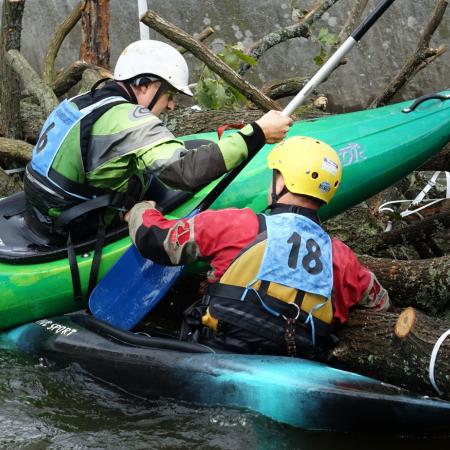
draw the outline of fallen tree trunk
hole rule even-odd
[[[16,50],[9,50],[6,55],[8,62],[21,79],[26,89],[36,97],[40,104],[45,114],[48,116],[58,104],[58,100],[50,87],[43,82],[35,71],[21,53]]]
[[[371,269],[385,288],[391,293],[394,303],[397,307],[413,306],[433,315],[440,314],[449,306],[450,300],[450,255],[424,260],[392,260],[384,258],[376,258],[364,255],[360,257],[361,262]]]
[[[373,236],[368,236],[364,238],[367,252],[377,251],[393,245],[413,243],[420,241],[425,241],[435,233],[450,228],[450,209],[448,205],[448,201],[441,201],[444,207],[442,211],[411,223],[399,228]]]
[[[349,321],[338,333],[340,340],[337,346],[331,350],[327,362],[336,367],[366,375],[387,382],[404,387],[424,395],[439,396],[431,384],[429,377],[429,362],[434,345],[441,335],[450,328],[450,322],[446,320],[428,317],[412,308],[408,308],[400,314],[394,313],[377,313],[359,309],[353,310]],[[442,345],[437,355],[434,373],[436,384],[442,392],[442,398],[450,399],[450,381],[449,372],[450,340],[445,340]]]
[[[23,141],[4,138],[0,138],[0,164],[3,168],[7,168],[11,166],[18,163],[24,166],[31,160],[33,146]]]
[[[203,132],[216,131],[221,125],[230,124],[244,124],[249,123],[258,119],[265,113],[261,110],[245,110],[241,111],[221,110],[195,111],[189,108],[174,111],[167,116],[167,127],[177,136],[181,136]],[[301,119],[311,118],[315,118],[328,114],[312,108],[300,116]]]
[[[427,170],[432,171],[440,170],[441,171],[450,171],[450,142],[435,156],[429,160],[422,166],[421,165],[420,170],[425,171]]]
[[[22,184],[19,178],[15,176],[10,176],[0,168],[0,197],[7,196],[11,195],[22,190]]]

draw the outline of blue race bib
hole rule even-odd
[[[291,213],[266,216],[267,232],[267,241],[265,253],[256,279],[273,282],[327,298],[331,296],[333,282],[331,238],[318,224],[303,216]]]
[[[112,96],[103,99],[89,106],[79,110],[66,99],[58,105],[56,109],[52,112],[45,122],[37,143],[33,150],[32,159],[32,168],[42,176],[47,177],[56,155],[69,132],[79,121],[96,109],[109,103],[121,101],[125,101],[124,97],[116,96]]]
[[[64,100],[50,115],[45,122],[37,143],[33,150],[32,162],[32,166],[35,171],[43,176],[47,177],[55,157],[62,143],[70,131],[86,114],[71,106],[68,100]]]

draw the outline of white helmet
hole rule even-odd
[[[193,95],[188,86],[189,71],[186,61],[180,52],[170,45],[160,41],[152,40],[139,40],[127,46],[120,55],[116,64],[114,72],[114,79],[118,81],[124,81],[145,74],[150,75],[154,75],[164,80],[179,91],[189,96]]]

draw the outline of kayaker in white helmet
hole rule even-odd
[[[55,240],[71,236],[71,240],[79,240],[103,227],[122,220],[117,210],[128,209],[141,198],[146,175],[154,175],[171,188],[194,191],[231,170],[266,144],[281,141],[293,121],[277,111],[270,111],[254,122],[218,142],[204,141],[189,149],[168,130],[158,116],[175,108],[174,95],[178,93],[190,96],[188,66],[180,52],[170,45],[156,40],[141,40],[128,45],[119,57],[114,70],[114,79],[96,83],[89,92],[62,102],[45,122],[24,177],[24,188],[27,200],[26,220],[29,226]]]

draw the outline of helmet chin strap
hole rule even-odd
[[[134,92],[129,82],[125,81],[124,80],[123,85],[125,89],[129,95],[133,103],[137,105],[138,101]]]
[[[138,104],[138,101],[132,86],[140,87],[139,86],[145,84],[140,81],[144,79],[148,82],[161,81],[161,83],[147,107],[151,111],[163,93],[167,90],[168,84],[163,80],[158,79],[154,78],[143,77],[136,79],[131,82],[122,82],[126,90],[133,102],[133,103]]]
[[[276,193],[276,185],[277,173],[275,169],[271,172],[273,173],[272,178],[272,190],[271,194],[272,204],[276,204],[279,199],[280,198],[284,195],[290,191],[288,190],[285,185],[279,194]]]
[[[163,81],[162,81],[158,89],[154,95],[152,99],[147,108],[151,111],[161,96],[167,89],[167,83],[166,83]]]

